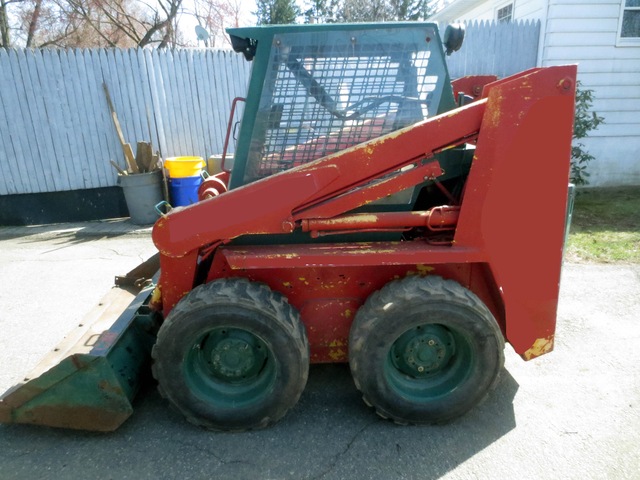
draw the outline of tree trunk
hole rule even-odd
[[[0,0],[0,47],[9,48],[11,47],[11,43],[10,32],[8,21],[8,13],[7,11],[8,7],[8,3],[4,0]]]
[[[42,0],[36,0],[35,3],[33,12],[29,23],[28,32],[26,43],[26,47],[28,48],[32,47],[34,36],[37,29],[39,19],[41,10]]]

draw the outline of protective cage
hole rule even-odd
[[[293,27],[274,27],[250,29],[231,29],[230,34],[246,38],[258,35],[257,46],[272,46],[266,62],[254,64],[246,108],[257,105],[255,116],[245,115],[238,143],[235,161],[242,164],[235,168],[232,187],[238,186],[241,175],[243,184],[311,161],[413,124],[442,111],[444,85],[449,84],[442,48],[434,24],[407,25],[399,30],[364,24],[343,26],[340,30],[305,29],[304,34]],[[449,108],[453,98],[448,91],[445,99]]]

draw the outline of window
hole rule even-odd
[[[620,40],[631,39],[640,39],[640,0],[623,0],[623,4],[622,13],[620,21]]]
[[[513,4],[509,4],[497,10],[497,19],[498,23],[507,23],[511,21],[513,16]],[[640,0],[626,0],[629,1],[633,1],[640,2]]]

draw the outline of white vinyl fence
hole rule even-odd
[[[138,141],[150,141],[163,157],[186,155],[208,156],[222,152],[232,98],[245,95],[251,64],[241,55],[230,51],[210,50],[0,50],[0,195],[65,191],[115,186],[117,174],[108,161],[113,160],[124,167],[124,159],[102,87],[103,81],[108,87],[126,140],[135,149]],[[501,77],[535,66],[540,24],[536,22],[500,24],[482,22],[469,24],[463,47],[447,59],[451,78],[474,74],[495,74]]]
[[[112,159],[124,167],[124,159],[102,86],[104,81],[109,90],[126,140],[135,150],[137,141],[150,141],[163,156],[196,155],[205,157],[222,151],[231,102],[234,96],[245,96],[250,64],[240,55],[229,51],[199,50],[161,51],[153,50],[0,50],[0,195],[61,191],[114,186],[118,175],[108,161]]]
[[[492,74],[502,78],[536,66],[540,31],[540,21],[522,21],[499,23],[492,21],[473,22],[466,24],[465,40],[460,50],[447,57],[447,62],[451,78],[456,78],[468,75],[477,75]]]

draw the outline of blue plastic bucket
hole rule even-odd
[[[180,206],[187,206],[196,203],[198,200],[198,190],[203,180],[199,174],[198,176],[175,178],[169,178],[169,191],[171,199],[171,205],[175,207]]]

